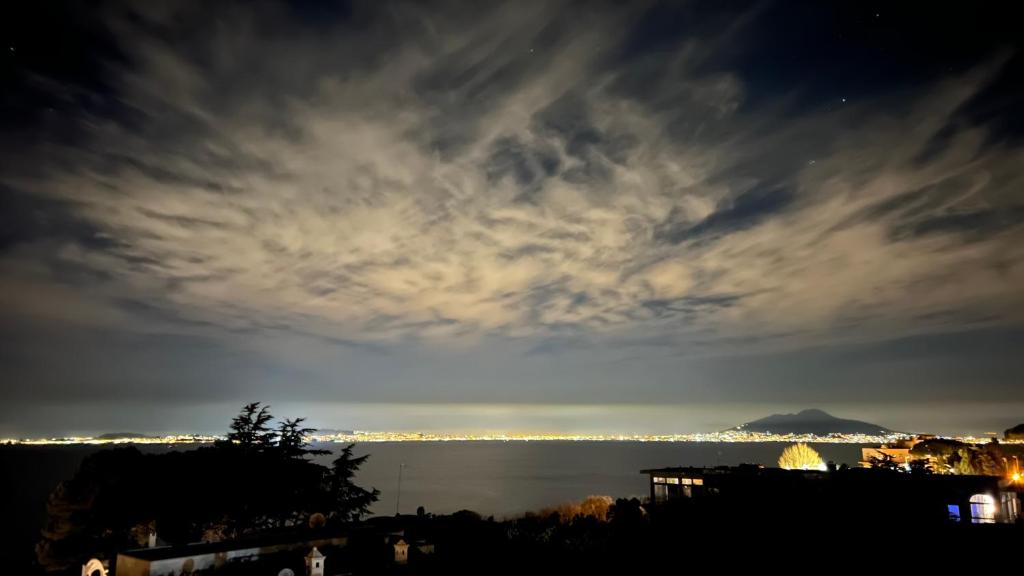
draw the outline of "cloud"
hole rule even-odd
[[[290,335],[372,352],[407,345],[458,348],[513,341],[528,356],[546,356],[648,340],[650,353],[705,354],[798,347],[1020,323],[1024,280],[1020,146],[997,138],[974,111],[1005,61],[988,62],[930,85],[928,91],[877,95],[837,109],[811,107],[794,114],[783,97],[748,105],[752,81],[720,60],[740,24],[699,32],[646,53],[629,30],[645,13],[626,6],[588,10],[569,5],[427,8],[398,3],[382,8],[358,4],[331,24],[269,3],[247,12],[228,6],[111,7],[105,20],[126,58],[104,62],[110,90],[94,96],[108,103],[74,119],[84,140],[71,146],[48,141],[21,152],[32,161],[4,176],[20,222],[2,242],[5,291],[16,312],[145,333]],[[79,292],[64,301],[55,292]]]

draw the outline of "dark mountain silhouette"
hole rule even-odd
[[[813,409],[807,409],[795,414],[776,414],[740,425],[731,430],[780,434],[810,434],[824,436],[832,433],[851,434],[866,434],[875,435],[893,432],[879,425],[855,420],[837,418],[821,410]]]

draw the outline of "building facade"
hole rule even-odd
[[[682,467],[642,470],[649,478],[650,502],[655,505],[719,495],[731,501],[744,500],[754,508],[761,502],[787,499],[805,504],[824,503],[838,515],[855,517],[914,516],[906,519],[933,522],[976,524],[1015,523],[1021,521],[1020,482],[993,476],[968,476],[902,473],[889,470],[859,468],[826,472],[777,469],[751,465],[732,467]]]
[[[145,548],[124,551],[118,554],[115,573],[119,576],[177,576],[196,572],[213,573],[223,568],[244,565],[252,566],[255,573],[275,575],[289,571],[294,574],[324,575],[325,557],[321,550],[336,550],[346,547],[348,538],[344,535],[318,535],[314,537],[296,538],[277,535],[254,539]],[[319,555],[318,559],[306,554]]]

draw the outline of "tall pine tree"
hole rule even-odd
[[[231,431],[227,436],[228,442],[247,450],[252,449],[265,450],[274,447],[278,436],[268,425],[274,419],[269,410],[269,406],[263,405],[259,402],[254,402],[245,405],[239,415],[234,418],[230,426]]]
[[[350,444],[343,448],[338,457],[333,461],[331,469],[327,477],[327,492],[329,499],[327,517],[333,521],[341,523],[357,521],[363,516],[369,513],[369,507],[377,501],[380,493],[377,489],[367,490],[356,485],[353,481],[354,476],[362,464],[368,459],[369,455],[365,455],[357,457],[353,456],[354,444]]]

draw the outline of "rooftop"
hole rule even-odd
[[[256,548],[261,549],[286,549],[309,546],[314,547],[328,545],[334,540],[347,537],[347,533],[334,530],[306,530],[291,532],[282,532],[249,538],[205,543],[195,543],[180,545],[123,550],[119,555],[150,561],[187,557]]]

